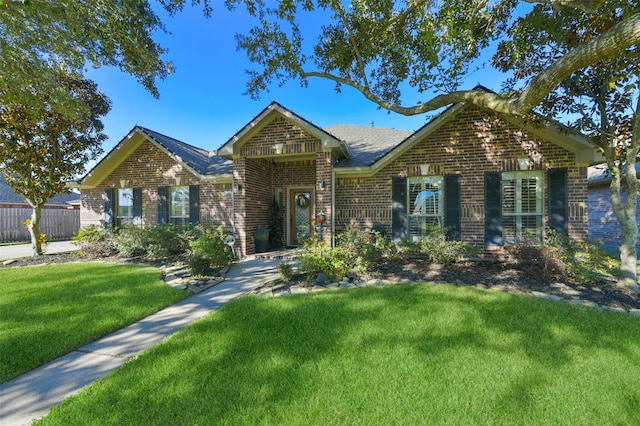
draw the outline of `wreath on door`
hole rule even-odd
[[[310,204],[310,199],[305,196],[305,194],[298,194],[296,197],[296,205],[301,209],[305,209],[309,208]]]

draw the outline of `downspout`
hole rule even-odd
[[[335,197],[335,181],[336,183],[334,165],[332,161],[331,166],[331,202],[332,206],[331,223],[331,247],[335,247],[335,216],[336,212]]]

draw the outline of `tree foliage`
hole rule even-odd
[[[72,71],[81,73],[86,65],[116,67],[132,75],[157,98],[156,78],[166,78],[172,66],[161,58],[166,51],[152,39],[155,32],[164,31],[164,26],[147,1],[133,0],[113,1],[91,0],[59,0],[55,1],[25,0],[0,0],[0,105],[19,104],[38,107],[43,92],[48,94],[47,104],[66,114],[85,113],[77,110],[84,108],[82,103],[76,103],[74,97],[57,84],[56,65],[62,65]],[[159,2],[171,9],[173,1],[163,0]]]
[[[42,254],[42,248],[38,241],[40,209],[48,199],[65,190],[65,183],[84,171],[85,164],[102,154],[102,143],[107,137],[102,133],[103,127],[101,117],[107,114],[110,109],[110,103],[107,97],[96,89],[98,85],[76,73],[70,73],[61,67],[55,71],[58,87],[71,96],[74,102],[81,103],[86,114],[70,116],[60,112],[51,104],[47,93],[34,93],[38,102],[32,105],[13,104],[0,106],[0,170],[16,193],[23,195],[34,210],[29,227],[35,256]]]

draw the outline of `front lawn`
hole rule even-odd
[[[305,425],[350,424],[640,424],[640,318],[504,293],[441,285],[416,285],[371,288],[276,298],[243,297],[182,331],[54,409],[41,423],[54,425],[83,424],[294,424]]]
[[[156,268],[108,263],[71,263],[51,265],[0,269],[0,373],[0,384],[98,338],[183,299],[186,294],[172,289],[163,283],[160,272]]]

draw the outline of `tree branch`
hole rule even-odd
[[[361,74],[365,86],[369,87],[365,66],[362,59],[357,43],[346,18],[345,13],[340,1],[335,1],[334,6],[338,12],[342,21],[347,32],[349,37],[350,43],[354,51]]]
[[[389,20],[380,28],[375,32],[371,34],[365,43],[370,43],[371,41],[376,39],[378,36],[392,27],[398,22],[405,20],[407,17],[420,7],[427,3],[427,0],[418,0],[409,7],[405,11]]]
[[[536,3],[549,4],[555,6],[560,6],[578,9],[584,12],[589,13],[593,12],[604,3],[604,0],[524,0],[525,2],[530,3]]]
[[[481,90],[456,91],[440,95],[425,103],[413,106],[407,107],[387,101],[374,93],[365,85],[353,80],[322,72],[302,72],[302,77],[319,77],[328,79],[357,89],[368,99],[376,103],[385,109],[405,115],[416,115],[435,110],[453,103],[467,102],[499,112],[514,115],[524,115],[535,107],[559,84],[574,72],[604,59],[614,57],[623,50],[640,43],[640,12],[611,27],[606,32],[569,52],[534,78],[519,96],[508,98]]]

